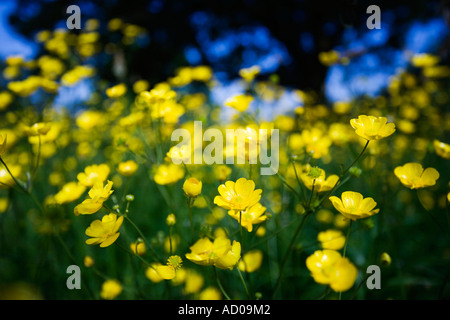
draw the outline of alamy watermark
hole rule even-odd
[[[71,265],[67,267],[66,272],[68,274],[72,274],[67,278],[66,282],[66,285],[69,290],[77,289],[81,289],[81,274],[80,267],[77,265]]]
[[[375,5],[371,5],[367,7],[366,12],[367,14],[371,14],[366,21],[366,25],[368,29],[381,29],[381,10],[379,6]]]

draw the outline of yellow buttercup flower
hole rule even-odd
[[[347,191],[342,193],[340,200],[337,196],[332,196],[329,198],[335,208],[344,216],[348,219],[355,220],[368,217],[373,215],[379,212],[379,209],[374,209],[377,204],[371,197],[365,198],[358,192]]]
[[[129,161],[122,162],[118,164],[118,166],[117,170],[121,175],[126,176],[132,176],[137,170],[139,166],[138,165],[134,160],[127,160]]]
[[[92,110],[86,110],[76,117],[76,123],[78,127],[84,130],[90,130],[98,126],[103,124],[105,119],[105,115],[103,112]]]
[[[446,159],[450,159],[450,145],[448,144],[435,139],[433,142],[433,146],[437,155]]]
[[[380,261],[383,266],[388,266],[390,265],[392,261],[391,257],[387,252],[383,252],[380,257]]]
[[[205,281],[204,277],[193,269],[190,269],[186,272],[185,277],[185,284],[182,292],[186,295],[189,294],[195,294],[199,292],[203,286]]]
[[[387,123],[387,117],[379,117],[363,115],[359,115],[357,119],[351,119],[350,122],[351,126],[356,130],[356,134],[363,138],[367,140],[378,140],[389,136],[395,132],[395,123]]]
[[[403,185],[411,189],[416,189],[423,188],[435,185],[436,181],[439,177],[439,172],[435,169],[430,167],[424,170],[420,163],[406,163],[405,165],[396,167],[394,170],[394,173]]]
[[[236,110],[240,112],[247,110],[250,104],[254,99],[254,97],[250,95],[242,94],[238,94],[240,95],[237,95],[227,99],[224,104],[227,106],[231,107]]]
[[[148,90],[149,86],[149,82],[145,80],[137,80],[133,85],[133,91],[137,94],[138,94],[144,91]]]
[[[224,254],[223,254],[215,261],[214,265],[219,268],[221,269],[232,270],[236,264],[237,264],[241,257],[241,245],[239,242],[235,241],[231,244],[229,239],[226,239],[226,243],[224,243],[225,247],[227,248]],[[221,250],[220,248],[219,251]]]
[[[334,50],[331,50],[327,52],[320,52],[318,56],[319,60],[322,64],[326,66],[330,66],[339,62],[340,58],[341,58],[339,52],[338,52]]]
[[[314,128],[304,130],[300,133],[294,133],[290,135],[289,142],[289,146],[294,152],[298,152],[304,148],[314,159],[318,159],[324,157],[329,153],[329,149],[332,143],[332,141],[328,135],[321,129],[316,127],[312,127]]]
[[[94,259],[90,256],[85,256],[83,262],[84,266],[88,268],[93,266],[95,263]]]
[[[82,185],[77,182],[72,181],[67,183],[63,185],[60,191],[56,194],[55,193],[54,200],[59,204],[63,204],[72,202],[80,198],[83,193],[85,192],[86,188],[86,187]]]
[[[191,252],[185,255],[187,259],[199,265],[213,265],[218,258],[218,255],[214,251],[214,243],[210,239],[205,237],[206,238],[199,239],[195,244],[190,247]],[[215,242],[219,240],[219,238],[216,238]]]
[[[127,88],[125,84],[121,83],[121,84],[116,85],[105,90],[108,97],[117,99],[124,95],[127,91]]]
[[[11,104],[13,100],[13,96],[10,92],[6,91],[1,91],[0,94],[0,110],[4,110]]]
[[[317,250],[306,259],[306,265],[315,281],[320,284],[329,285],[335,292],[341,292],[349,290],[355,283],[358,273],[356,267],[346,258],[342,257],[340,253],[334,250]]]
[[[2,197],[1,199],[0,197],[0,214],[5,212],[8,209],[9,205],[9,199],[7,198]]]
[[[74,85],[83,79],[88,77],[92,77],[95,73],[95,71],[93,67],[81,65],[77,65],[72,69],[64,73],[62,77],[61,78],[61,83],[65,86],[72,86]]]
[[[189,145],[183,145],[181,146],[175,146],[171,147],[169,151],[166,153],[166,157],[165,160],[168,161],[172,160],[172,162],[177,163],[181,163],[181,162],[185,163],[189,163],[192,155],[191,152],[191,146]]]
[[[266,212],[266,207],[262,206],[259,202],[254,205],[244,210],[232,210],[228,211],[228,214],[239,222],[250,233],[253,229],[253,225],[261,223],[267,220],[268,216],[263,214]]]
[[[123,222],[123,216],[117,217],[117,215],[111,212],[110,214],[103,216],[102,220],[94,220],[86,230],[85,234],[91,238],[86,240],[86,244],[91,245],[95,245],[99,244],[101,248],[102,247],[106,247],[112,244],[116,241],[120,234],[118,231],[121,226]]]
[[[155,268],[156,273],[162,278],[166,280],[170,280],[175,278],[176,276],[176,271],[181,268],[182,263],[182,259],[178,255],[174,255],[174,256],[169,257],[167,261],[167,265],[157,265]]]
[[[185,255],[187,259],[196,264],[205,266],[212,265],[222,269],[233,269],[241,257],[241,246],[239,242],[235,241],[231,244],[230,240],[224,237],[217,237],[212,243],[210,239],[205,237],[206,238],[199,239],[195,244],[190,247],[191,252]]]
[[[337,230],[329,229],[330,230],[323,231],[318,233],[317,240],[320,242],[323,249],[338,250],[342,249],[344,247],[345,241],[345,237],[341,231]]]
[[[210,286],[201,291],[198,298],[200,300],[220,300],[222,299],[222,295],[219,289]]]
[[[140,242],[139,240],[130,244],[130,250],[135,254],[141,256],[145,254],[146,252],[146,248],[145,243],[141,240]]]
[[[50,131],[51,127],[51,123],[46,123],[40,122],[42,123],[36,123],[29,127],[25,127],[24,130],[25,134],[26,134],[29,136],[34,136],[45,135]]]
[[[255,249],[257,250],[253,250],[249,251],[243,255],[243,257],[239,262],[238,267],[241,271],[250,273],[254,272],[260,268],[262,263],[263,257],[263,253],[261,250]]]
[[[335,185],[339,179],[340,178],[336,175],[332,175],[327,178],[326,177],[325,171],[323,169],[317,168],[319,171],[318,177],[312,176],[308,173],[304,173],[300,174],[300,177],[305,186],[311,191],[314,184],[314,191],[319,192],[323,192],[331,190]]]
[[[7,137],[6,133],[5,135],[0,134],[0,157],[6,152],[7,142]]]
[[[92,214],[98,211],[102,208],[103,204],[109,197],[113,192],[112,188],[113,182],[111,181],[107,181],[107,185],[103,186],[103,182],[97,181],[88,193],[90,198],[85,200],[74,208],[74,214],[78,216],[80,214]]]
[[[100,182],[104,182],[107,178],[110,172],[110,169],[108,165],[104,164],[99,164],[101,165],[91,165],[86,167],[84,171],[84,172],[79,173],[77,176],[78,181],[83,185],[87,187],[92,187],[97,181]]]
[[[241,69],[239,70],[239,74],[245,81],[249,82],[253,81],[256,76],[260,73],[261,69],[259,66],[255,65],[250,67]]]
[[[175,225],[176,221],[176,216],[172,213],[170,213],[166,218],[166,223],[168,226],[172,226]]]
[[[256,204],[260,200],[262,191],[261,189],[255,189],[255,184],[253,180],[248,180],[245,178],[239,178],[236,182],[228,181],[218,187],[218,191],[221,196],[215,196],[214,203],[223,208],[229,210],[244,210]]]
[[[358,272],[356,267],[350,261],[348,258],[340,258],[334,266],[334,270],[329,275],[330,282],[329,284],[332,289],[337,292],[343,292],[349,290],[354,284],[356,280]]]
[[[0,189],[7,188],[11,187],[15,185],[15,182],[10,173],[3,167],[1,167],[0,170]],[[14,177],[17,178],[22,172],[22,167],[18,165],[10,164],[8,167]]]
[[[113,192],[112,188],[113,182],[108,180],[106,185],[104,186],[103,187],[103,182],[99,180],[95,182],[94,186],[90,189],[89,193],[88,193],[91,198],[94,199],[98,198],[102,201],[106,201]]]
[[[181,166],[172,163],[168,164],[162,164],[157,167],[156,172],[154,176],[154,180],[157,184],[164,185],[174,183],[180,180],[184,175],[184,171],[182,167]]]
[[[117,297],[122,291],[122,287],[121,283],[117,280],[113,279],[109,280],[106,280],[102,285],[101,293],[100,294],[101,298],[107,300],[111,300]]]
[[[231,174],[232,170],[231,168],[224,164],[220,164],[216,166],[215,166],[213,170],[215,176],[219,181],[223,181],[227,179],[227,177]]]
[[[423,53],[421,54],[417,54],[412,57],[411,60],[412,65],[416,67],[421,68],[433,66],[439,63],[440,58],[438,56],[427,53]]]
[[[152,263],[149,267],[146,268],[145,273],[146,278],[153,282],[154,283],[158,283],[164,280],[158,273],[156,270],[159,267],[164,266],[160,263],[158,262],[154,262],[156,263]]]
[[[188,197],[196,197],[201,193],[202,187],[202,182],[193,177],[186,179],[183,185],[183,189],[185,193]]]

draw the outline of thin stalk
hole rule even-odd
[[[292,237],[287,250],[282,260],[280,267],[280,271],[273,293],[274,297],[281,283],[281,281],[283,274],[284,268],[288,258],[294,246],[296,240],[298,236],[301,232],[308,218],[313,211],[308,211],[310,212],[305,213],[302,220],[296,230],[293,237]]]
[[[187,166],[185,162],[183,161],[182,161],[184,168],[187,174],[187,176],[188,176],[192,177],[192,173],[191,175],[190,171]]]
[[[339,185],[342,180],[343,177],[347,174],[351,167],[353,167],[356,163],[361,157],[367,148],[370,141],[368,139],[364,147],[360,153],[348,167],[344,170],[335,184],[326,194],[320,201],[318,206],[316,207],[320,207],[320,206],[324,200],[328,198],[334,191],[338,185]]]
[[[173,252],[172,239],[172,231],[173,227],[171,225],[169,228],[169,252],[171,256],[173,254],[172,250]]]
[[[439,222],[436,218],[431,212],[424,204],[421,198],[420,197],[418,189],[415,189],[416,193],[416,195],[421,205],[427,212],[427,213],[440,230],[444,233],[448,240],[450,240],[450,237],[446,231]]]
[[[137,254],[135,254],[132,252],[128,250],[121,245],[120,245],[117,241],[113,243],[123,251],[130,255],[130,256],[134,256],[136,257],[144,263],[147,267],[151,267],[151,264],[143,258]]]
[[[194,228],[193,224],[192,207],[191,209],[192,203],[192,199],[193,198],[189,197],[187,199],[188,212],[190,221],[190,226],[191,240],[191,244],[195,243],[194,242]]]
[[[371,275],[370,273],[368,274],[363,278],[365,279],[362,279],[360,283],[353,293],[352,294],[350,298],[350,300],[353,300],[356,296],[356,295],[359,290]]]
[[[346,252],[348,241],[350,235],[350,231],[352,226],[352,221],[354,220],[350,220],[350,222],[347,232],[346,236],[343,250],[343,254],[342,257],[344,257],[346,256]],[[342,295],[342,291],[340,291],[339,294],[339,300],[341,300]]]
[[[162,263],[163,263],[163,260],[162,260],[154,249],[149,242],[148,242],[143,234],[136,224],[126,215],[123,215],[123,216],[133,227],[138,233],[140,237],[141,237],[153,254],[155,256],[156,260]]]
[[[349,226],[348,228],[346,237],[343,250],[343,257],[347,256],[346,255],[346,250],[348,242],[349,236],[350,236],[350,232],[352,225],[352,221],[354,220],[350,220]]]
[[[224,296],[227,300],[231,300],[229,296],[224,289],[218,276],[217,271],[215,266],[213,266],[213,268],[217,284],[220,290]]]
[[[9,168],[1,157],[0,156],[0,161],[3,165],[12,178],[16,184],[24,193],[28,194],[33,201],[42,213],[45,214],[45,211],[41,204],[36,198],[28,189],[23,186],[21,182],[17,180],[11,172]]]
[[[41,147],[41,136],[39,133],[38,138],[38,149],[37,153],[35,166],[33,168],[31,175],[31,181],[29,185],[29,189],[31,192],[32,184],[32,183],[34,180],[36,172],[39,166],[40,161]]]
[[[306,202],[306,195],[304,190],[303,187],[302,183],[300,181],[297,170],[295,166],[295,161],[293,161],[292,164],[293,168],[298,184],[299,184],[302,195],[302,196],[305,200]]]
[[[276,174],[278,178],[282,181],[284,185],[290,189],[290,190],[294,192],[294,193],[300,201],[301,203],[303,200],[301,196],[293,187],[289,185],[285,179],[277,172]]]
[[[248,299],[251,299],[251,295],[250,294],[247,286],[245,281],[239,268],[237,266],[236,268],[237,270],[241,281],[246,292]]]
[[[316,179],[313,179],[312,187],[311,189],[311,193],[309,198],[307,207],[310,208],[311,206],[311,202],[313,197],[315,184]]]

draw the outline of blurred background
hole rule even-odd
[[[39,31],[66,27],[67,7],[73,3],[81,8],[82,29],[70,32],[82,32],[86,21],[93,18],[100,22],[101,28],[105,29],[107,22],[114,18],[142,27],[145,31],[137,39],[130,61],[127,60],[128,74],[137,78],[144,78],[154,83],[173,75],[179,66],[206,64],[212,67],[218,79],[224,83],[238,77],[238,70],[255,65],[261,66],[261,76],[275,75],[281,85],[317,92],[330,102],[350,100],[356,96],[366,95],[375,96],[385,90],[390,77],[397,74],[406,67],[411,56],[418,53],[431,53],[439,55],[443,64],[449,60],[449,30],[450,16],[449,1],[360,1],[356,0],[334,1],[291,0],[283,1],[228,0],[224,1],[145,0],[129,1],[100,0],[96,1],[5,0],[0,3],[0,59],[11,55],[20,55],[30,59],[40,54],[34,40]],[[370,4],[377,4],[381,10],[381,29],[369,30],[366,26],[367,15],[366,10]],[[334,50],[349,58],[346,64],[338,64],[328,67],[319,61],[319,53]],[[91,58],[99,60],[92,63],[97,66],[108,63],[108,59],[101,55]],[[102,77],[113,80],[112,68],[103,68]]]

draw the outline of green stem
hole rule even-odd
[[[135,256],[136,257],[144,263],[147,267],[151,267],[151,264],[139,255],[132,252],[128,250],[121,245],[120,245],[117,241],[113,243],[116,244],[121,250],[125,252],[131,256]],[[137,251],[137,246],[136,249]]]
[[[342,174],[341,177],[345,176],[345,174],[349,171],[351,167],[353,167],[356,163],[361,157],[367,148],[370,141],[371,140],[367,140],[367,141],[364,147],[360,153],[350,165],[346,169]],[[339,178],[338,182],[340,180]]]
[[[213,268],[217,284],[220,290],[224,296],[227,300],[231,300],[230,298],[224,289],[218,276],[217,271],[215,266],[213,266]]]
[[[292,164],[293,168],[296,178],[297,181],[300,187],[300,191],[301,189],[303,200],[304,198],[306,202],[306,197],[305,192],[303,188],[303,185],[300,180],[298,174],[295,164],[295,161],[292,161]]]
[[[348,228],[346,237],[343,250],[343,257],[347,256],[346,255],[346,250],[348,242],[349,236],[350,236],[350,232],[352,225],[352,221],[354,220],[350,220],[350,223]]]
[[[446,231],[439,222],[436,218],[431,212],[424,204],[421,198],[420,197],[418,189],[415,189],[418,200],[421,205],[427,212],[427,213],[440,230],[444,233],[448,240],[449,239],[450,241],[450,237]]]
[[[351,295],[350,300],[353,300],[356,296],[356,295],[359,290],[371,275],[370,273],[366,275],[364,279],[362,279],[362,280],[358,286],[352,294],[352,297]]]
[[[335,184],[326,194],[320,201],[317,207],[321,207],[320,206],[324,200],[329,198],[329,197],[340,183],[344,177],[348,172],[356,163],[361,157],[367,148],[370,141],[368,139],[364,147],[360,153],[348,167],[344,170]]]
[[[185,162],[183,161],[182,161],[184,168],[187,174],[187,176],[191,176],[192,178],[192,176],[189,169],[188,168]]]
[[[31,180],[28,188],[31,192],[32,184],[33,183],[36,173],[36,172],[39,166],[40,161],[41,147],[41,136],[39,133],[38,138],[38,149],[37,153],[35,166],[33,168],[31,175]]]
[[[296,240],[298,236],[301,232],[308,218],[313,211],[308,211],[303,217],[303,218],[296,230],[289,244],[287,251],[284,256],[281,263],[280,267],[280,271],[273,293],[274,297],[281,283],[281,281],[283,274],[284,268],[288,258],[294,246]]]
[[[301,196],[293,187],[289,185],[285,179],[277,172],[276,174],[278,178],[282,181],[284,185],[290,189],[290,190],[294,192],[294,193],[300,201],[301,202],[303,202],[303,200]]]
[[[127,215],[123,215],[123,216],[133,227],[138,233],[139,235],[143,240],[146,244],[146,246],[150,249],[154,256],[155,260],[160,261],[158,262],[164,263],[157,253],[151,245],[147,240],[141,231],[138,227]]]
[[[17,180],[11,172],[9,168],[1,157],[0,156],[0,161],[3,165],[12,178],[16,184],[24,193],[28,194],[33,201],[42,213],[45,214],[45,210],[35,196],[26,188],[25,188],[21,182]]]
[[[171,225],[169,228],[169,252],[171,256],[173,254],[172,250],[173,252],[172,241],[172,231],[173,227]]]
[[[250,294],[247,286],[245,281],[239,268],[237,266],[236,268],[237,270],[241,281],[243,285],[247,295],[248,299],[251,299],[251,295]]]
[[[170,196],[168,192],[165,187],[165,186],[157,184],[156,184],[158,189],[166,203],[171,210],[172,212],[176,211],[174,207],[172,202],[170,200]]]
[[[193,219],[191,205],[192,207],[192,198],[188,196],[187,201],[188,210],[190,222],[191,244],[195,243],[194,242],[194,232]]]
[[[348,241],[350,235],[350,231],[352,226],[352,221],[354,220],[350,220],[350,223],[348,228],[346,237],[344,246],[343,250],[343,254],[342,257],[344,257],[346,256],[346,252]],[[342,291],[340,291],[339,294],[339,300],[341,300],[342,295]]]
[[[316,179],[313,179],[312,187],[311,189],[311,193],[309,198],[307,207],[310,208],[311,206],[311,202],[313,197],[315,184]]]

